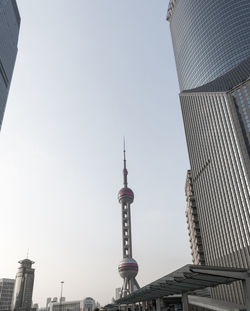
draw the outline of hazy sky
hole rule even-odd
[[[60,296],[60,281],[64,279],[64,294],[67,300],[80,299],[90,296],[104,304],[108,303],[114,295],[115,288],[122,284],[117,268],[122,257],[121,236],[121,210],[116,196],[122,185],[122,138],[126,135],[127,147],[128,182],[135,194],[135,200],[132,206],[132,222],[133,254],[139,265],[138,282],[142,286],[174,270],[191,261],[185,214],[185,201],[184,188],[186,171],[189,166],[178,94],[179,90],[168,23],[166,19],[168,0],[18,0],[22,20],[19,41],[19,49],[0,138],[0,197],[1,215],[0,219],[1,239],[0,277],[15,278],[19,259],[25,259],[28,247],[31,259],[35,261],[35,280],[33,301],[44,307],[47,297]]]

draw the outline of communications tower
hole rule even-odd
[[[119,265],[118,270],[120,275],[123,279],[123,283],[120,297],[122,298],[136,290],[140,288],[135,278],[138,272],[138,265],[136,261],[132,257],[132,247],[131,224],[131,219],[130,206],[133,202],[134,198],[134,194],[132,190],[128,187],[127,178],[128,172],[126,166],[126,159],[125,142],[124,144],[124,158],[123,179],[124,187],[119,191],[118,195],[118,199],[122,209],[122,240],[123,258]]]

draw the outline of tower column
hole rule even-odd
[[[156,300],[156,311],[161,311],[161,300],[162,299],[158,298]]]
[[[123,284],[121,292],[121,297],[125,297],[126,295],[131,293],[135,290],[139,288],[139,286],[135,278],[138,272],[138,265],[136,261],[132,257],[132,247],[131,212],[130,207],[134,199],[134,195],[132,190],[128,187],[127,178],[128,172],[126,166],[125,147],[124,150],[124,160],[123,177],[123,181],[124,187],[119,191],[118,196],[119,203],[121,204],[122,216],[122,245],[123,259],[120,263],[118,268],[120,275],[123,279]]]

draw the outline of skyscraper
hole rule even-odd
[[[19,261],[20,265],[16,277],[13,297],[11,310],[14,311],[29,311],[31,310],[32,302],[32,297],[34,281],[34,270],[31,265],[35,263],[34,262],[28,259],[24,259],[24,260]]]
[[[0,129],[1,127],[3,118],[7,99],[9,91],[17,53],[17,46],[20,24],[20,16],[18,10],[17,5],[15,0],[1,0],[0,3]]]
[[[11,306],[12,299],[14,288],[15,281],[14,279],[10,279],[2,278],[4,279],[0,279],[0,311],[3,311],[10,310]]]
[[[250,46],[249,31],[250,33],[249,10],[249,0],[222,0],[218,1],[210,0],[209,1],[203,0],[196,1],[190,0],[170,0],[167,18],[170,23],[170,27],[172,38],[178,77],[181,91],[198,87],[207,83],[228,72],[249,56]]]
[[[197,211],[204,254],[205,264],[212,265],[250,268],[250,139],[250,4],[249,0],[194,1],[190,0],[171,0],[169,6],[168,15],[173,43],[179,82],[181,91],[180,98],[189,155],[193,188]],[[224,286],[212,291],[212,297],[243,304],[242,288],[241,283],[229,286]]]
[[[119,191],[118,195],[118,199],[122,209],[122,240],[123,258],[119,265],[118,270],[120,275],[123,279],[123,283],[120,296],[124,297],[128,294],[132,293],[135,290],[140,288],[135,278],[138,272],[138,264],[132,256],[132,244],[131,215],[130,206],[133,202],[134,198],[134,194],[132,190],[128,186],[127,178],[128,172],[126,166],[126,158],[125,145],[124,148],[124,160],[123,177],[124,187]]]

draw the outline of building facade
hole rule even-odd
[[[250,59],[215,81],[197,89],[183,92],[180,95],[184,122],[190,159],[195,197],[197,204],[201,234],[206,264],[234,267],[250,268],[250,157],[249,147],[250,137],[250,78],[240,81],[244,74],[239,75],[238,84],[235,80],[235,88],[230,86],[232,81],[240,71],[240,67],[249,68],[248,76],[250,76]],[[236,283],[232,286],[224,286],[213,292],[214,297],[234,302],[243,303],[242,287]],[[232,80],[228,79],[231,74]],[[228,83],[228,89],[225,79]]]
[[[250,2],[246,0],[240,0],[236,2],[231,0],[211,1],[172,0],[169,5],[168,18],[171,30],[179,82],[181,91],[180,98],[189,156],[190,161],[192,182],[204,256],[205,265],[250,268],[250,109]],[[211,290],[211,297],[237,303],[243,303],[242,284],[236,284],[228,286],[221,286],[215,290]]]
[[[188,230],[190,245],[193,264],[198,265],[204,265],[205,263],[204,255],[201,237],[199,221],[197,211],[193,187],[192,177],[191,174],[191,170],[188,170],[186,179],[185,190],[187,206],[186,209],[186,217],[188,226]]]
[[[94,311],[95,307],[96,309],[96,304],[95,300],[91,297],[86,297],[84,300],[84,311]]]
[[[0,279],[0,311],[9,310],[11,309],[11,305],[14,288],[15,281],[14,279],[10,279],[2,278],[4,279]]]
[[[15,63],[17,52],[17,46],[19,33],[20,23],[20,17],[16,2],[15,0],[1,0],[0,3],[0,60],[0,129],[1,127],[3,118],[10,86],[11,81]]]
[[[14,291],[11,310],[14,311],[30,311],[31,309],[32,303],[32,299],[34,280],[34,270],[31,265],[35,263],[29,259],[25,259],[20,261],[19,260],[20,266],[16,275]]]
[[[249,56],[250,46],[249,34],[250,32],[250,22],[249,17],[250,5],[249,0],[227,0],[213,1],[201,0],[197,1],[189,0],[171,0],[169,6],[167,19],[169,19],[179,83],[181,91],[198,87],[207,83],[228,72]]]
[[[82,300],[70,301],[57,302],[51,301],[48,306],[48,310],[51,311],[94,311],[96,307],[96,303],[94,299],[90,297],[86,297],[86,298]]]

